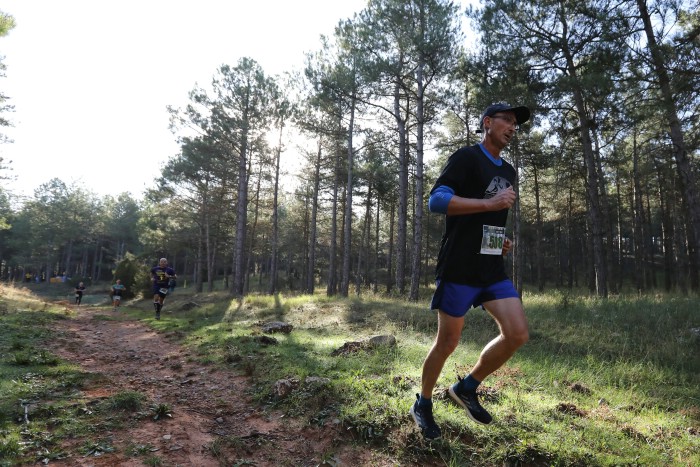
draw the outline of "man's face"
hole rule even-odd
[[[167,260],[165,259],[161,259],[159,263],[160,266],[162,267],[166,267],[167,265]]]
[[[486,134],[493,144],[500,148],[504,148],[516,134],[519,128],[516,117],[514,112],[510,111],[505,111],[503,112],[498,112],[491,116],[485,117]]]

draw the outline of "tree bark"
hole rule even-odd
[[[247,165],[247,155],[248,143],[247,138],[248,132],[245,128],[242,134],[242,142],[238,162],[238,181],[236,215],[236,222],[235,239],[233,255],[233,279],[231,285],[231,291],[234,296],[239,297],[243,297],[244,293],[244,287],[245,273],[244,268],[245,264],[245,249],[247,221],[248,188]]]
[[[353,94],[351,99],[350,112],[350,116],[347,133],[347,182],[345,208],[343,260],[340,293],[342,297],[347,297],[349,292],[350,277],[351,257],[352,223],[353,182],[353,171],[354,157],[353,140],[356,98]]]
[[[327,289],[327,296],[333,296],[337,294],[337,257],[338,209],[338,194],[340,182],[340,161],[341,153],[339,144],[336,145],[333,190],[332,197],[331,230],[330,234],[329,255],[329,265]]]
[[[540,195],[539,174],[537,164],[533,164],[533,179],[535,199],[535,236],[536,276],[536,280],[539,293],[544,290],[545,283],[544,274],[544,254],[542,244],[542,211]],[[516,243],[516,248],[518,247]]]
[[[407,235],[408,185],[408,172],[409,156],[405,125],[405,121],[401,118],[399,86],[397,82],[395,89],[394,105],[399,133],[399,175],[398,186],[399,194],[397,232],[397,237],[395,243],[395,250],[396,262],[395,275],[396,287],[399,294],[404,294],[405,288],[406,253]]]
[[[635,269],[634,274],[635,286],[638,293],[641,294],[645,287],[644,268],[643,260],[645,256],[644,251],[644,237],[642,215],[643,217],[643,208],[639,169],[639,158],[636,141],[636,134],[635,132],[633,143],[632,165],[633,193],[634,210],[633,213],[633,230],[634,252],[634,261]]]
[[[563,51],[566,58],[569,75],[573,81],[573,97],[579,120],[581,143],[587,171],[586,190],[589,203],[588,216],[591,239],[591,244],[593,259],[593,272],[595,276],[595,291],[598,296],[608,297],[608,285],[604,246],[604,233],[603,228],[604,222],[599,194],[599,183],[591,137],[591,122],[586,110],[583,93],[579,86],[575,62],[573,56],[565,44]],[[565,28],[567,23],[563,22]]]
[[[254,253],[255,252],[257,227],[259,217],[261,184],[263,167],[262,162],[259,165],[255,192],[254,203],[253,222],[250,231],[250,240],[246,255],[245,268],[244,293],[248,293],[250,290],[250,278],[251,264]],[[271,282],[275,280],[273,276],[269,277]],[[249,166],[249,174],[252,170]]]
[[[320,186],[320,171],[322,155],[322,141],[320,137],[318,141],[317,156],[314,166],[313,190],[311,215],[308,253],[308,266],[306,292],[310,294],[314,294],[315,284],[316,251],[317,245],[317,227],[318,205]]]
[[[394,263],[394,236],[395,204],[392,199],[390,211],[389,234],[389,242],[387,255],[387,271],[386,292],[389,293],[391,292],[394,285],[394,279],[392,276],[394,269],[393,261]]]
[[[415,182],[414,205],[413,234],[412,257],[411,280],[409,299],[412,301],[417,301],[419,297],[419,290],[421,275],[421,260],[423,213],[424,179],[423,156],[424,151],[423,147],[425,118],[424,115],[424,87],[423,76],[424,66],[423,59],[421,59],[416,70],[416,84],[417,88],[416,105],[416,121],[417,125],[416,140],[416,159]]]
[[[278,221],[278,202],[279,182],[280,164],[282,145],[282,139],[284,126],[282,123],[279,130],[278,146],[276,149],[274,171],[275,169],[272,214],[272,227],[271,250],[271,273],[269,283],[268,295],[274,295],[277,291],[277,273],[278,251],[279,228]]]
[[[695,187],[695,182],[691,165],[671,86],[671,81],[663,53],[657,42],[654,32],[650,15],[645,0],[636,0],[643,23],[652,62],[658,78],[658,83],[661,94],[661,104],[669,125],[669,133],[673,147],[673,156],[675,160],[681,189],[686,205],[689,228],[690,246],[690,253],[693,257],[690,263],[693,267],[690,273],[691,283],[696,291],[698,287],[698,264],[700,264],[700,248],[696,248],[700,243],[700,204]]]

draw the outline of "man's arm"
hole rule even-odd
[[[455,195],[451,198],[447,208],[446,214],[449,216],[471,214],[492,211],[499,211],[505,209],[509,209],[514,203],[516,197],[513,188],[511,187],[500,191],[494,197],[487,199],[479,199],[463,198]]]
[[[487,199],[479,199],[465,198],[455,195],[452,189],[443,185],[432,191],[429,203],[429,211],[445,214],[449,216],[473,214],[483,212],[494,211],[498,211],[511,208],[515,200],[515,193],[512,187],[498,192],[494,197]]]

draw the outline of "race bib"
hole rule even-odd
[[[161,294],[166,294],[168,293],[168,289],[166,288],[160,288],[159,291]]]
[[[492,226],[484,225],[483,228],[482,240],[480,253],[490,255],[502,255],[502,251],[505,238],[505,227]]]

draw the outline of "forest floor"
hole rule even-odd
[[[436,392],[436,414],[443,431],[443,439],[425,443],[407,412],[419,383],[420,365],[436,331],[435,318],[421,304],[380,297],[329,299],[324,296],[251,296],[239,301],[223,293],[194,294],[184,290],[169,297],[160,321],[155,321],[149,300],[137,299],[125,303],[119,312],[112,311],[98,286],[82,308],[71,304],[64,290],[27,290],[0,286],[0,465],[123,466],[363,466],[516,465],[532,467],[555,465],[664,465],[684,467],[700,465],[700,411],[697,404],[700,345],[696,297],[623,297],[601,300],[552,293],[525,297],[532,340],[492,377],[483,393],[496,422],[485,427],[474,423],[444,394],[456,375],[465,373],[465,362],[474,362],[497,328],[487,313],[474,311]],[[336,352],[380,334],[394,336],[398,345],[390,348],[367,348],[350,354]],[[263,325],[280,319],[293,326],[293,332],[267,335]],[[327,378],[328,384],[306,383],[315,378]]]
[[[157,404],[168,404],[172,409],[172,416],[157,420],[147,417],[129,421],[128,425],[102,434],[103,439],[115,449],[93,456],[52,461],[51,465],[116,466],[166,465],[202,467],[228,465],[280,466],[357,465],[395,465],[386,459],[376,458],[378,454],[352,443],[340,426],[331,421],[320,427],[303,426],[298,422],[279,413],[265,411],[249,398],[249,379],[223,369],[200,363],[178,342],[175,333],[160,333],[134,319],[108,309],[81,307],[73,317],[55,322],[56,337],[49,345],[50,350],[62,358],[77,364],[86,372],[96,375],[83,390],[88,406],[120,392],[133,391],[145,394],[149,400]],[[150,451],[148,459],[129,455],[139,449]]]

